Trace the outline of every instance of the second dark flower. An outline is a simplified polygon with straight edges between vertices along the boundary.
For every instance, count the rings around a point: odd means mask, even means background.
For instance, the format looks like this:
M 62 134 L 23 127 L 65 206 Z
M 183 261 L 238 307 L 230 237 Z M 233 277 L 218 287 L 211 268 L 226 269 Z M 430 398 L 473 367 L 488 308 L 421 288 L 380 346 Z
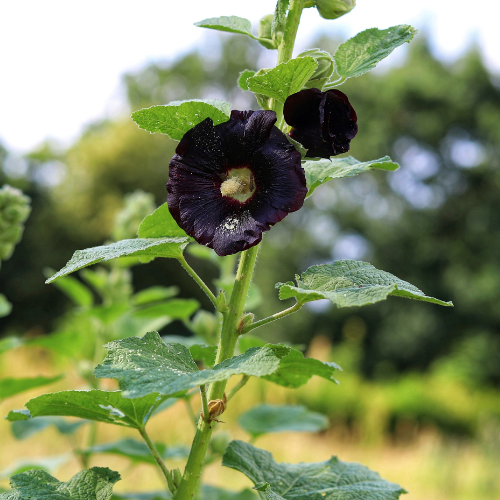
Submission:
M 291 138 L 302 144 L 307 151 L 306 157 L 315 157 L 328 158 L 348 151 L 350 146 L 350 140 L 354 138 L 358 130 L 356 114 L 346 95 L 340 91 L 335 89 L 322 92 L 317 88 L 303 90 L 288 97 L 284 106 L 284 116 L 286 123 L 292 127 L 289 134 Z
M 169 210 L 181 228 L 198 242 L 214 249 L 219 256 L 234 254 L 258 244 L 262 238 L 262 233 L 281 220 L 289 213 L 302 207 L 307 190 L 304 171 L 301 166 L 301 157 L 282 132 L 274 126 L 276 115 L 273 111 L 232 111 L 229 121 L 215 126 L 209 117 L 186 133 L 180 142 L 170 163 L 169 180 L 167 185 Z

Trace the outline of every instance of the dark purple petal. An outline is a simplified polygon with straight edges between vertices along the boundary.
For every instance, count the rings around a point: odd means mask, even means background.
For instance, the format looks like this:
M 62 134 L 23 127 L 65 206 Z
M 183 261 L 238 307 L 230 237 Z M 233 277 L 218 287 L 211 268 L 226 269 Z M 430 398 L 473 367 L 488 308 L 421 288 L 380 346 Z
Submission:
M 307 189 L 300 155 L 288 141 L 283 133 L 274 126 L 276 115 L 270 111 L 233 111 L 228 122 L 216 126 L 208 119 L 191 129 L 180 142 L 170 163 L 169 180 L 167 185 L 169 209 L 179 226 L 200 243 L 211 247 L 220 255 L 228 255 L 247 249 L 261 241 L 262 233 L 281 220 L 290 212 L 298 210 L 303 204 Z M 222 196 L 221 185 L 227 180 L 229 172 L 241 168 L 252 173 L 255 188 L 244 203 L 231 196 Z
M 348 151 L 350 146 L 350 140 L 354 138 L 358 130 L 356 113 L 350 104 L 346 95 L 335 89 L 324 92 L 314 88 L 301 91 L 288 97 L 284 106 L 284 119 L 292 128 L 289 134 L 291 138 L 299 142 L 308 150 L 306 156 L 328 158 Z

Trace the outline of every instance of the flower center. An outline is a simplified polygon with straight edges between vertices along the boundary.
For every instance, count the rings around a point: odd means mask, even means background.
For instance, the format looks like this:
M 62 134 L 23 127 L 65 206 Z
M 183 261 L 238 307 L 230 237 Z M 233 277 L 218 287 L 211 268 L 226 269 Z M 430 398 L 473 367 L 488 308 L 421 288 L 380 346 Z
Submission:
M 242 203 L 247 201 L 254 193 L 256 189 L 254 178 L 252 173 L 248 168 L 244 167 L 242 168 L 230 169 L 226 178 L 222 183 L 220 189 L 222 196 L 233 198 Z

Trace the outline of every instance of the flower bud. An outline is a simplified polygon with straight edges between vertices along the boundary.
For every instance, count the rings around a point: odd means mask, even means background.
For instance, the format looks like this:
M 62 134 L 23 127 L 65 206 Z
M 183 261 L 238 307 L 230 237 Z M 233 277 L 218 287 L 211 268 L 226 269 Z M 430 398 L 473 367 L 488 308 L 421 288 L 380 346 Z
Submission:
M 220 432 L 215 435 L 211 440 L 210 445 L 213 453 L 223 455 L 230 440 L 230 435 L 226 432 Z
M 321 17 L 328 19 L 335 19 L 340 17 L 350 12 L 355 6 L 356 0 L 316 0 L 316 7 Z
M 258 31 L 259 43 L 268 49 L 274 49 L 276 48 L 275 44 L 272 39 L 272 24 L 274 16 L 273 13 L 265 16 L 261 19 L 259 24 Z
M 116 216 L 112 235 L 116 242 L 123 239 L 130 239 L 136 237 L 138 228 L 144 218 L 153 212 L 156 208 L 154 201 L 154 196 L 141 190 L 128 194 L 124 198 L 124 207 Z
M 0 260 L 5 260 L 10 257 L 16 244 L 20 241 L 24 228 L 23 224 L 27 218 L 31 210 L 29 204 L 31 200 L 19 190 L 8 185 L 4 185 L 0 190 Z
M 170 471 L 173 485 L 174 485 L 175 489 L 177 489 L 179 487 L 182 480 L 182 475 L 179 468 L 175 468 Z
M 334 69 L 334 61 L 332 55 L 326 51 L 316 48 L 305 51 L 298 55 L 298 57 L 313 57 L 318 65 L 316 70 L 308 82 L 306 83 L 305 88 L 317 88 L 321 90 L 332 74 Z

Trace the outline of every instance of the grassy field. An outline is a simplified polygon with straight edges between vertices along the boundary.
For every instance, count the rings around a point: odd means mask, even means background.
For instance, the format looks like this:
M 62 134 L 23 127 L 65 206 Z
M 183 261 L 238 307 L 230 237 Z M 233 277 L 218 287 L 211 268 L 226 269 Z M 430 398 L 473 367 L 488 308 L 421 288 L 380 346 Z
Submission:
M 302 461 L 323 461 L 336 454 L 341 460 L 360 462 L 377 471 L 385 478 L 402 485 L 410 492 L 405 498 L 409 500 L 497 500 L 500 496 L 500 450 L 493 435 L 499 428 L 484 429 L 485 439 L 468 439 L 447 436 L 432 426 L 416 425 L 410 421 L 400 421 L 396 434 L 373 436 L 360 431 L 357 422 L 348 424 L 334 423 L 329 430 L 319 434 L 289 433 L 267 435 L 256 440 L 256 446 L 271 451 L 277 461 L 297 462 Z M 349 382 L 338 387 L 320 380 L 313 380 L 298 393 L 252 380 L 248 385 L 248 389 L 237 394 L 224 415 L 225 424 L 219 424 L 218 432 L 229 432 L 232 438 L 249 440 L 237 423 L 237 416 L 264 398 L 269 403 L 288 403 L 303 399 L 303 394 L 342 399 L 343 391 L 350 390 Z M 17 462 L 29 457 L 58 456 L 70 451 L 73 443 L 50 428 L 26 440 L 18 441 L 12 435 L 9 423 L 2 419 L 0 423 L 0 437 L 1 443 L 0 470 L 7 469 Z M 128 459 L 111 455 L 93 455 L 91 466 L 106 466 L 121 473 L 123 480 L 117 484 L 116 491 L 131 491 L 160 489 L 164 486 L 154 466 L 146 465 L 133 466 Z M 152 418 L 149 425 L 151 437 L 155 440 L 189 445 L 194 433 L 184 404 L 181 400 L 171 408 Z M 57 374 L 61 369 L 51 366 L 51 357 L 41 350 L 21 348 L 3 357 L 2 376 L 6 376 L 10 367 L 16 367 L 16 372 L 28 376 Z M 243 475 L 214 463 L 205 470 L 205 482 L 231 489 L 239 489 L 252 485 Z M 75 376 L 69 374 L 64 380 L 43 390 L 38 389 L 4 400 L 0 406 L 0 413 L 5 416 L 9 410 L 21 408 L 28 399 L 43 392 L 50 392 L 70 388 L 84 388 Z M 125 437 L 140 437 L 134 430 L 99 423 L 97 430 L 97 442 L 113 441 Z M 61 480 L 67 480 L 81 468 L 79 461 L 73 457 L 53 473 Z M 78 430 L 77 437 L 80 442 L 86 442 L 89 430 L 88 426 Z M 113 389 L 113 381 L 105 381 L 105 389 Z M 0 485 L 7 488 L 8 482 L 4 477 Z M 193 400 L 193 409 L 198 412 L 197 401 Z M 182 462 L 169 465 L 182 467 Z

